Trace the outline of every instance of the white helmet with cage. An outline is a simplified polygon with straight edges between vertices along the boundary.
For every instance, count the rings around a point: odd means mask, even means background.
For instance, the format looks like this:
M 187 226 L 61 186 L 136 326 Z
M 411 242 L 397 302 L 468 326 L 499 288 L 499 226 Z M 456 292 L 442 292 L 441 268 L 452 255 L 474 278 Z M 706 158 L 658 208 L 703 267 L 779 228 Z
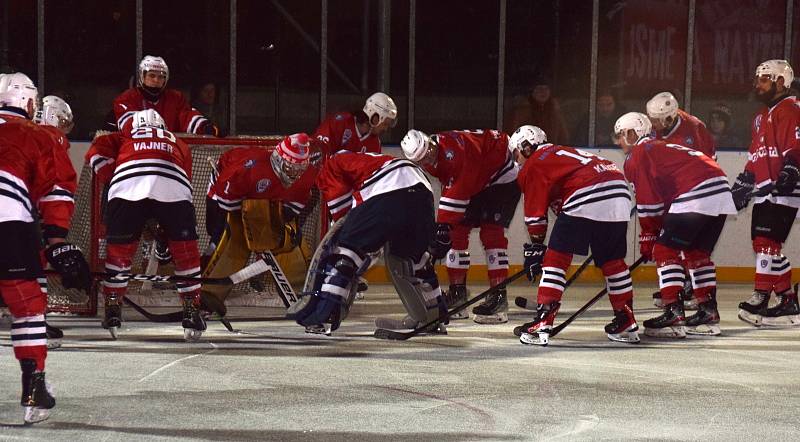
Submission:
M 148 127 L 165 129 L 166 125 L 163 119 L 157 111 L 153 109 L 145 109 L 147 110 L 138 111 L 133 114 L 132 126 L 134 130 L 142 127 Z
M 35 115 L 34 120 L 37 124 L 55 126 L 67 134 L 71 131 L 74 125 L 73 118 L 73 114 L 71 108 L 68 103 L 59 97 L 51 95 L 43 97 L 41 109 Z
M 638 138 L 640 139 L 649 135 L 652 130 L 652 124 L 648 116 L 637 112 L 628 112 L 617 119 L 617 120 L 614 126 L 614 132 L 617 137 L 625 137 L 629 130 L 634 130 Z
M 16 73 L 4 74 L 0 76 L 0 106 L 7 106 L 20 108 L 28 112 L 28 104 L 32 101 L 33 116 L 38 109 L 38 90 L 28 76 L 17 71 Z
M 784 88 L 790 88 L 794 78 L 793 69 L 786 60 L 776 59 L 765 61 L 757 66 L 755 73 L 756 78 L 765 75 L 770 77 L 771 81 L 775 82 L 780 77 L 784 77 Z
M 381 92 L 376 92 L 367 98 L 363 111 L 367 116 L 372 126 L 377 126 L 384 122 L 387 119 L 391 120 L 391 127 L 395 126 L 397 122 L 397 107 L 394 102 L 393 99 L 386 94 Z M 375 114 L 377 114 L 379 118 L 377 124 L 372 124 L 372 119 Z
M 162 57 L 147 55 L 139 62 L 137 77 L 137 84 L 141 87 L 146 88 L 144 81 L 147 72 L 152 71 L 161 72 L 165 77 L 164 85 L 160 88 L 156 88 L 150 92 L 159 92 L 165 88 L 169 78 L 169 69 L 165 61 Z
M 660 92 L 651 98 L 646 104 L 647 115 L 651 118 L 659 122 L 664 126 L 668 126 L 675 120 L 678 110 L 678 101 L 671 92 Z
M 519 150 L 521 154 L 527 158 L 539 145 L 547 142 L 547 137 L 545 132 L 539 127 L 531 125 L 522 125 L 510 137 L 508 146 L 513 155 L 514 150 Z
M 418 163 L 425 158 L 429 151 L 431 143 L 430 137 L 422 131 L 410 129 L 401 141 L 401 148 L 405 157 L 413 162 Z

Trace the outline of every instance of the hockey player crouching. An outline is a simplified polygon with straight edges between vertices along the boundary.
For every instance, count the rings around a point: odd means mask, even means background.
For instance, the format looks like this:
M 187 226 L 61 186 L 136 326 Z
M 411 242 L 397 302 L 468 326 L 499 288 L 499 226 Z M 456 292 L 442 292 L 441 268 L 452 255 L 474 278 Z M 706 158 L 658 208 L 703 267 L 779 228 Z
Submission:
M 433 239 L 434 227 L 433 196 L 430 183 L 422 170 L 410 161 L 386 155 L 344 152 L 335 155 L 326 161 L 316 182 L 323 195 L 333 219 L 338 220 L 346 215 L 331 244 L 322 244 L 329 250 L 309 272 L 319 275 L 310 295 L 304 296 L 293 315 L 297 322 L 310 330 L 335 331 L 346 316 L 353 300 L 358 279 L 369 266 L 371 256 L 383 247 L 388 272 L 409 315 L 418 325 L 432 321 L 447 310 L 428 250 Z M 445 332 L 442 323 L 432 326 L 431 332 Z
M 200 256 L 198 250 L 191 181 L 192 161 L 189 147 L 164 128 L 164 121 L 154 109 L 134 112 L 132 130 L 122 134 L 113 133 L 97 138 L 85 156 L 102 182 L 110 179 L 106 217 L 107 257 L 105 263 L 106 272 L 114 274 L 131 271 L 132 259 L 139 245 L 140 236 L 147 220 L 155 218 L 166 233 L 175 263 L 175 274 L 188 277 L 200 277 Z M 175 284 L 182 302 L 184 335 L 190 341 L 199 338 L 206 326 L 199 310 L 200 283 L 183 282 Z M 121 307 L 128 283 L 127 279 L 110 277 L 101 282 L 104 299 L 104 319 L 101 324 L 115 337 L 121 324 Z
M 203 271 L 205 277 L 225 277 L 243 268 L 252 253 L 272 252 L 291 281 L 293 272 L 300 278 L 305 276 L 311 251 L 301 237 L 300 214 L 310 199 L 312 187 L 318 171 L 316 167 L 308 167 L 312 141 L 306 133 L 297 133 L 287 137 L 278 144 L 272 152 L 262 147 L 246 147 L 229 150 L 221 156 L 217 163 L 217 170 L 212 174 L 207 200 L 206 228 L 211 239 L 208 262 Z M 204 308 L 224 316 L 226 312 L 224 303 L 231 290 L 232 286 L 204 285 L 201 292 Z
M 537 309 L 535 319 L 523 325 L 520 341 L 525 344 L 546 345 L 565 289 L 567 271 L 574 254 L 588 255 L 590 247 L 596 266 L 602 270 L 615 318 L 604 328 L 610 340 L 631 343 L 639 342 L 638 327 L 632 310 L 633 292 L 630 272 L 624 260 L 627 252 L 626 236 L 631 207 L 631 196 L 623 174 L 613 162 L 579 149 L 547 143 L 546 134 L 537 126 L 521 126 L 511 137 L 509 148 L 514 154 L 520 154 L 524 163 L 518 178 L 524 197 L 524 216 L 531 242 L 524 245 L 525 266 L 530 280 L 542 272 L 537 294 Z M 557 216 L 548 246 L 544 245 L 548 222 L 547 209 L 552 207 Z
M 644 321 L 645 332 L 647 336 L 681 338 L 687 334 L 716 335 L 720 333 L 716 297 L 716 270 L 711 255 L 724 226 L 726 215 L 736 213 L 726 175 L 714 160 L 696 150 L 650 138 L 652 127 L 647 115 L 631 112 L 620 117 L 615 124 L 615 133 L 618 144 L 626 154 L 624 169 L 625 176 L 635 189 L 638 215 L 641 228 L 639 243 L 642 256 L 656 262 L 660 290 L 665 306 L 665 312 L 660 316 Z M 684 272 L 681 262 L 681 253 L 685 259 L 695 296 L 698 302 L 698 312 L 692 316 L 685 317 L 683 304 L 677 297 L 684 284 Z

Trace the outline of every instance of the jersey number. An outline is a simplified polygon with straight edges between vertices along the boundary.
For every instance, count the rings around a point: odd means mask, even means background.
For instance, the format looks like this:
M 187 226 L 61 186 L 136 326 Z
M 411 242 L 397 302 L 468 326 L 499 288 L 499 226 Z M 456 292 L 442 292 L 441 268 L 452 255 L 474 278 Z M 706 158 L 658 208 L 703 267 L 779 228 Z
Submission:
M 575 149 L 576 153 L 571 152 L 566 150 L 560 150 L 556 151 L 556 155 L 561 156 L 566 156 L 578 160 L 582 165 L 586 165 L 597 157 L 593 154 L 579 149 Z
M 176 142 L 176 137 L 170 132 L 160 128 L 141 127 L 135 130 L 132 134 L 132 138 L 136 139 L 145 138 L 157 138 L 166 139 L 174 143 Z

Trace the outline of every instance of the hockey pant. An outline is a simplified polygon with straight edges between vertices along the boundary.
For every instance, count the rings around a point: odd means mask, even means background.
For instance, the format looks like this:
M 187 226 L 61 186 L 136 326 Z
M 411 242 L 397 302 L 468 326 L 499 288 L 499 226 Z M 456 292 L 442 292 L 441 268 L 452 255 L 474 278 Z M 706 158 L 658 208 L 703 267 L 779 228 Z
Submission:
M 47 298 L 36 279 L 18 280 L 0 280 L 0 296 L 7 305 L 12 317 L 11 341 L 15 356 L 18 360 L 29 359 L 36 361 L 36 371 L 44 371 L 47 354 L 47 338 L 44 314 L 47 306 Z
M 505 235 L 503 226 L 489 223 L 480 223 L 480 237 L 486 256 L 488 275 L 490 286 L 496 285 L 508 277 L 509 262 L 507 252 L 508 241 Z M 457 224 L 451 228 L 450 237 L 453 246 L 448 252 L 446 259 L 446 266 L 449 279 L 451 284 L 465 284 L 470 263 L 469 242 L 469 236 L 472 226 Z

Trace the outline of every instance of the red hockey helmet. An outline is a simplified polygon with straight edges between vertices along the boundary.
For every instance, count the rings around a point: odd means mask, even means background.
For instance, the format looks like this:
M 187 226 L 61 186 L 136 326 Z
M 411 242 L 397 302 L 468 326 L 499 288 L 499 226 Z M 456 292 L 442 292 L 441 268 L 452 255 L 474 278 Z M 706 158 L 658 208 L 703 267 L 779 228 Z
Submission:
M 302 175 L 308 167 L 310 154 L 310 137 L 305 133 L 298 133 L 285 137 L 276 147 L 271 156 L 271 163 L 275 172 L 287 188 L 290 185 Z

